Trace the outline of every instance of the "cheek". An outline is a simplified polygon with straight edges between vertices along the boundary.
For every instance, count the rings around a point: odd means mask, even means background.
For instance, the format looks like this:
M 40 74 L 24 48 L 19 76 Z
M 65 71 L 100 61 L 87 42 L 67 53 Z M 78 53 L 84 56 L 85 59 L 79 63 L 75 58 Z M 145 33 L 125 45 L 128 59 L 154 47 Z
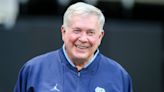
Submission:
M 66 35 L 68 36 L 64 39 L 66 40 L 68 44 L 74 44 L 77 39 L 77 37 L 73 35 Z
M 98 39 L 92 38 L 90 38 L 89 41 L 92 46 L 96 46 L 98 43 L 99 42 Z
M 97 38 L 94 38 L 90 39 L 90 41 L 91 45 L 95 47 L 96 49 L 100 44 L 101 42 L 101 38 L 95 37 Z

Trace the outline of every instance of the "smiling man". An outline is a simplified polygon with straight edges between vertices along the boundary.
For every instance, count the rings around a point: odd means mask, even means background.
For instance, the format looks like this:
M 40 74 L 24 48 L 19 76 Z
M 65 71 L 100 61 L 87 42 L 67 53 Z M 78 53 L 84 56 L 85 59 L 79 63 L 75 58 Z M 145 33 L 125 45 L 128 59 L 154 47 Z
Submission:
M 27 62 L 22 68 L 19 74 L 18 80 L 14 90 L 14 92 L 132 92 L 132 84 L 131 79 L 129 75 L 118 63 L 111 59 L 105 56 L 100 53 L 98 48 L 104 35 L 104 31 L 103 28 L 105 20 L 104 16 L 101 11 L 97 8 L 91 5 L 79 2 L 69 6 L 64 15 L 63 24 L 61 27 L 62 39 L 64 43 L 62 48 L 36 57 Z
M 78 11 L 78 13 L 74 15 L 71 15 L 67 21 L 66 22 L 68 21 L 68 24 L 66 23 L 63 25 L 61 29 L 62 35 L 63 40 L 65 44 L 66 54 L 67 52 L 68 56 L 72 62 L 77 68 L 80 71 L 84 66 L 85 65 L 91 60 L 94 55 L 94 54 L 101 42 L 102 38 L 104 34 L 104 33 L 101 26 L 100 27 L 99 18 L 96 14 L 88 13 L 88 14 L 83 11 Z M 65 15 L 68 16 L 70 16 L 69 15 Z M 65 13 L 67 14 L 67 12 Z M 71 17 L 73 18 L 70 18 Z

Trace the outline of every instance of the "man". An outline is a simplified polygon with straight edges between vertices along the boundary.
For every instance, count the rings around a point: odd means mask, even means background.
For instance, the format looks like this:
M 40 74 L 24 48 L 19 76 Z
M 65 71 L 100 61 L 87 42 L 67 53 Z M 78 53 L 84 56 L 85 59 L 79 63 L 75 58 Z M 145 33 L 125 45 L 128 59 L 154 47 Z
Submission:
M 105 19 L 101 11 L 95 7 L 91 5 L 84 3 L 80 2 L 72 5 L 68 8 L 64 15 L 64 19 L 62 27 L 61 26 L 62 40 L 65 42 L 62 48 L 34 58 L 26 63 L 21 70 L 19 76 L 17 83 L 15 87 L 14 92 L 132 92 L 132 85 L 130 77 L 126 71 L 117 63 L 113 60 L 106 57 L 100 53 L 98 48 L 104 35 L 103 27 L 104 25 Z

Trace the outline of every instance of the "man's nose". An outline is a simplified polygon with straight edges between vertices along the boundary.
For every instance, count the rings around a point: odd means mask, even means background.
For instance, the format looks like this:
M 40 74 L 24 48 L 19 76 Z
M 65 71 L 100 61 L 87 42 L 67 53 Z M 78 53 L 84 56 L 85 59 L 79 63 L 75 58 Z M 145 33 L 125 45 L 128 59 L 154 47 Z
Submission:
M 84 33 L 80 35 L 79 40 L 79 41 L 83 42 L 87 42 L 88 40 L 87 34 L 85 33 Z

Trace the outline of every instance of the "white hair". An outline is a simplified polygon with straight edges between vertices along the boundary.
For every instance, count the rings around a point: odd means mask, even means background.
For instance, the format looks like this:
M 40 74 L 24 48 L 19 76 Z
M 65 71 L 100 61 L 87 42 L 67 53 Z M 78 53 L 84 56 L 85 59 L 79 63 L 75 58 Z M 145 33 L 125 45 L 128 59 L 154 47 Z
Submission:
M 74 15 L 95 15 L 99 18 L 98 19 L 101 29 L 102 32 L 103 30 L 104 25 L 105 21 L 105 18 L 103 14 L 100 9 L 99 9 L 92 5 L 81 2 L 79 2 L 74 4 L 70 6 L 69 6 L 64 15 L 63 21 L 63 25 L 66 27 L 68 27 L 69 23 L 69 20 L 71 20 L 71 17 Z

